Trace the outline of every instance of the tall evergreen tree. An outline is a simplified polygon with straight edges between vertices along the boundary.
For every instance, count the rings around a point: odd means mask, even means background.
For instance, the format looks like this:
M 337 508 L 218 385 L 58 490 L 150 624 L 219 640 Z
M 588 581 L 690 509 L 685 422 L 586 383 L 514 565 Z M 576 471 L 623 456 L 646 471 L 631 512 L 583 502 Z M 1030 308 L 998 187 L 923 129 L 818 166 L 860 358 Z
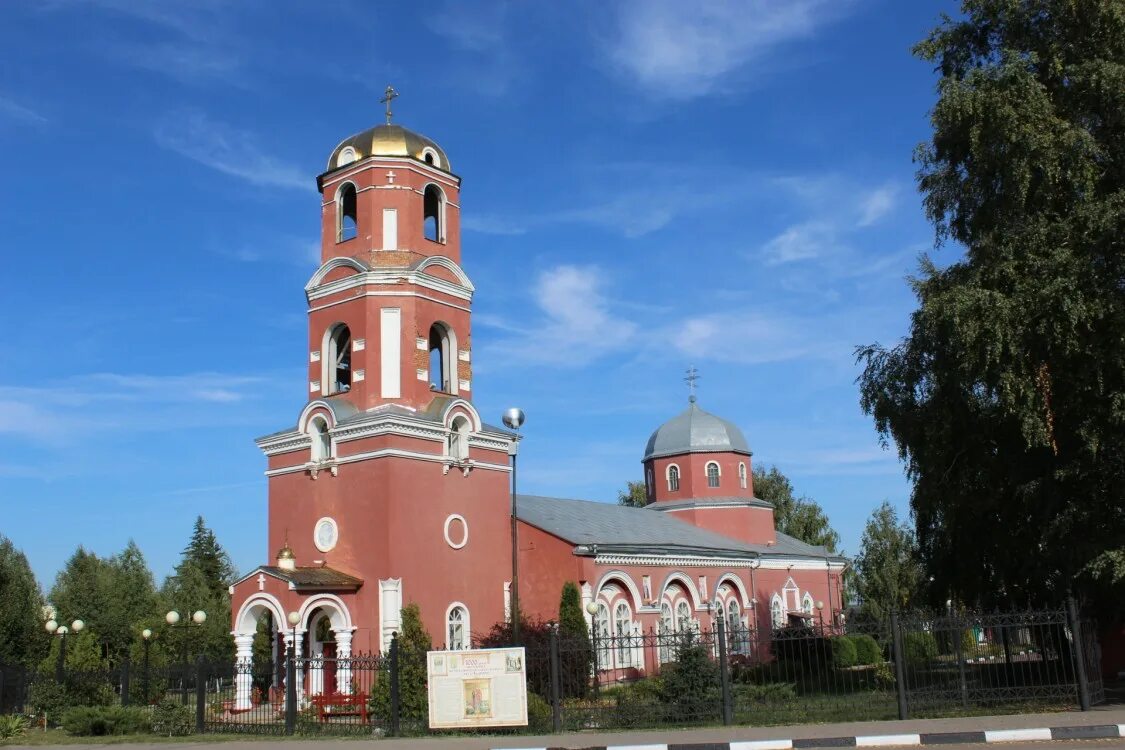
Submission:
M 37 581 L 24 554 L 7 538 L 0 534 L 0 664 L 33 664 L 42 657 L 48 645 L 48 639 L 42 629 L 42 616 L 43 598 Z
M 894 610 L 903 609 L 911 603 L 918 591 L 922 576 L 912 529 L 906 524 L 900 524 L 894 507 L 885 501 L 868 519 L 862 538 L 860 551 L 854 560 L 855 588 L 861 602 L 861 612 L 874 619 L 883 620 Z
M 588 629 L 582 607 L 580 591 L 576 583 L 567 580 L 562 587 L 559 611 L 559 640 L 563 644 L 560 654 L 561 667 L 564 678 L 561 682 L 564 697 L 584 697 L 589 682 L 586 678 L 592 665 L 592 649 Z
M 876 345 L 860 348 L 862 404 L 885 440 L 895 442 L 913 485 L 911 499 L 920 549 L 935 599 L 958 598 L 970 604 L 1056 602 L 1072 587 L 1102 602 L 1101 617 L 1125 604 L 1125 385 L 1125 53 L 1125 7 L 1120 0 L 964 0 L 960 18 L 946 18 L 914 51 L 934 65 L 940 77 L 931 140 L 917 148 L 918 183 L 939 243 L 952 240 L 965 254 L 942 268 L 925 257 L 912 287 L 919 303 L 906 338 L 892 349 Z
M 774 505 L 775 524 L 778 531 L 784 533 L 808 544 L 826 547 L 832 554 L 837 551 L 840 539 L 838 534 L 831 526 L 829 519 L 819 504 L 806 496 L 796 497 L 791 481 L 775 465 L 767 469 L 755 467 L 752 473 L 754 496 Z
M 197 517 L 190 541 L 173 573 L 165 581 L 160 593 L 164 608 L 180 612 L 182 624 L 190 621 L 192 613 L 201 609 L 208 617 L 202 626 L 185 628 L 166 641 L 166 647 L 171 647 L 181 660 L 185 648 L 189 655 L 201 654 L 211 659 L 228 659 L 233 653 L 233 640 L 230 635 L 231 607 L 229 588 L 236 578 L 233 565 L 212 531 L 206 526 L 202 517 Z

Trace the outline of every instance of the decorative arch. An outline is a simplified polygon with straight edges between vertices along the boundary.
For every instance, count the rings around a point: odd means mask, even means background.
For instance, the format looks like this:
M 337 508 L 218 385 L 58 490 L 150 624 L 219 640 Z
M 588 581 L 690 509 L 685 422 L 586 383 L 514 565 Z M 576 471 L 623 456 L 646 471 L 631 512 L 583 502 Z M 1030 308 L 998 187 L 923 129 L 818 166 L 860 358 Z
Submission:
M 716 582 L 716 592 L 723 583 L 728 583 L 734 588 L 738 595 L 740 605 L 744 608 L 750 608 L 750 599 L 749 592 L 741 578 L 734 573 L 729 571 L 720 575 Z
M 319 594 L 308 599 L 303 603 L 299 611 L 301 630 L 307 630 L 309 616 L 318 607 L 324 609 L 329 615 L 333 631 L 351 631 L 355 629 L 352 623 L 350 612 L 347 606 L 338 596 L 331 594 Z
M 482 428 L 482 423 L 479 414 L 470 402 L 462 398 L 458 398 L 450 401 L 441 414 L 441 418 L 446 427 L 450 427 L 455 416 L 462 414 L 468 418 L 472 427 L 472 431 L 479 432 Z
M 681 475 L 679 466 L 674 463 L 670 463 L 666 468 L 666 478 L 668 491 L 673 492 L 679 491 L 680 487 Z
M 700 598 L 697 586 L 686 574 L 678 571 L 674 571 L 665 578 L 661 586 L 661 590 L 660 599 L 663 599 L 669 586 L 673 581 L 678 582 L 682 585 L 687 592 L 692 604 L 694 611 L 706 608 Z
M 273 617 L 274 627 L 280 632 L 287 630 L 284 609 L 279 600 L 271 594 L 263 592 L 257 592 L 246 599 L 240 607 L 235 620 L 235 625 L 232 635 L 254 635 L 257 631 L 258 620 L 264 611 L 269 611 Z
M 308 421 L 317 414 L 324 414 L 328 422 L 330 428 L 334 428 L 344 418 L 356 412 L 355 408 L 350 406 L 347 401 L 331 401 L 323 399 L 317 399 L 308 403 L 302 410 L 298 418 L 297 431 L 306 432 Z
M 310 292 L 320 285 L 328 274 L 339 268 L 349 268 L 353 270 L 357 273 L 364 273 L 370 271 L 370 267 L 355 258 L 344 256 L 340 256 L 328 260 L 315 272 L 305 286 L 305 291 Z
M 429 182 L 423 188 L 423 235 L 426 240 L 441 243 L 446 242 L 446 208 L 447 202 L 444 190 L 437 183 Z
M 601 594 L 603 588 L 609 584 L 616 583 L 623 586 L 632 602 L 632 610 L 636 611 L 644 606 L 640 592 L 636 585 L 628 574 L 619 570 L 613 570 L 607 572 L 602 576 L 594 590 L 594 600 L 596 601 Z
M 353 182 L 346 180 L 338 185 L 334 198 L 336 221 L 336 239 L 337 243 L 355 239 L 358 235 L 358 186 Z
M 417 264 L 413 269 L 417 272 L 423 272 L 427 268 L 431 266 L 438 266 L 447 270 L 455 276 L 463 287 L 470 291 L 475 291 L 475 287 L 467 275 L 458 264 L 443 256 L 429 256 Z
M 456 331 L 449 323 L 440 320 L 432 322 L 427 337 L 429 357 L 429 377 L 432 390 L 456 395 L 459 389 L 458 362 L 458 345 Z

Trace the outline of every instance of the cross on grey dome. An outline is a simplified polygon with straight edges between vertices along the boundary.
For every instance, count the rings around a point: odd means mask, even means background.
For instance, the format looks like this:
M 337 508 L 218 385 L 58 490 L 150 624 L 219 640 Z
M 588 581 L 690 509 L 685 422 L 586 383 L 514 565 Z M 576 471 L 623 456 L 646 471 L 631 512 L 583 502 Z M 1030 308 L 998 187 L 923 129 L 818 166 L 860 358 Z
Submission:
M 750 455 L 751 451 L 741 430 L 735 424 L 702 410 L 693 399 L 685 411 L 660 426 L 649 438 L 643 460 L 689 453 L 712 452 L 731 452 Z

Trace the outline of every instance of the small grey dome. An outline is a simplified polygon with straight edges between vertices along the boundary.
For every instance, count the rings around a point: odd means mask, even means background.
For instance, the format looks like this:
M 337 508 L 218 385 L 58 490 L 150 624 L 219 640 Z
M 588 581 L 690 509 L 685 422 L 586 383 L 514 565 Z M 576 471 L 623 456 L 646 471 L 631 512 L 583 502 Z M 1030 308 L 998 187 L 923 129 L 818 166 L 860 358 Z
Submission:
M 649 438 L 643 460 L 681 454 L 705 452 L 732 452 L 750 455 L 749 446 L 741 430 L 734 424 L 700 409 L 693 400 L 687 410 L 660 426 Z

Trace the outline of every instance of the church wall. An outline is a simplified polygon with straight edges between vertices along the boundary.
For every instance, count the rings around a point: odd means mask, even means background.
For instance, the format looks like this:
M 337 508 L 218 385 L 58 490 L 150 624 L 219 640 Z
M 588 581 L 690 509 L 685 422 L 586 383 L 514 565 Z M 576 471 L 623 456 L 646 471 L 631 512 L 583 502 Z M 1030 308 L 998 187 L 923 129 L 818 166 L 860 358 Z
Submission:
M 687 508 L 663 511 L 676 519 L 710 531 L 755 544 L 765 544 L 777 542 L 773 509 L 768 508 L 739 506 L 727 508 L 710 506 L 712 507 Z
M 573 555 L 573 545 L 533 526 L 519 522 L 520 574 L 520 609 L 530 616 L 538 616 L 546 620 L 557 618 L 563 585 L 569 580 L 578 585 L 585 579 L 584 558 Z M 507 580 L 511 578 L 510 571 L 503 579 Z

